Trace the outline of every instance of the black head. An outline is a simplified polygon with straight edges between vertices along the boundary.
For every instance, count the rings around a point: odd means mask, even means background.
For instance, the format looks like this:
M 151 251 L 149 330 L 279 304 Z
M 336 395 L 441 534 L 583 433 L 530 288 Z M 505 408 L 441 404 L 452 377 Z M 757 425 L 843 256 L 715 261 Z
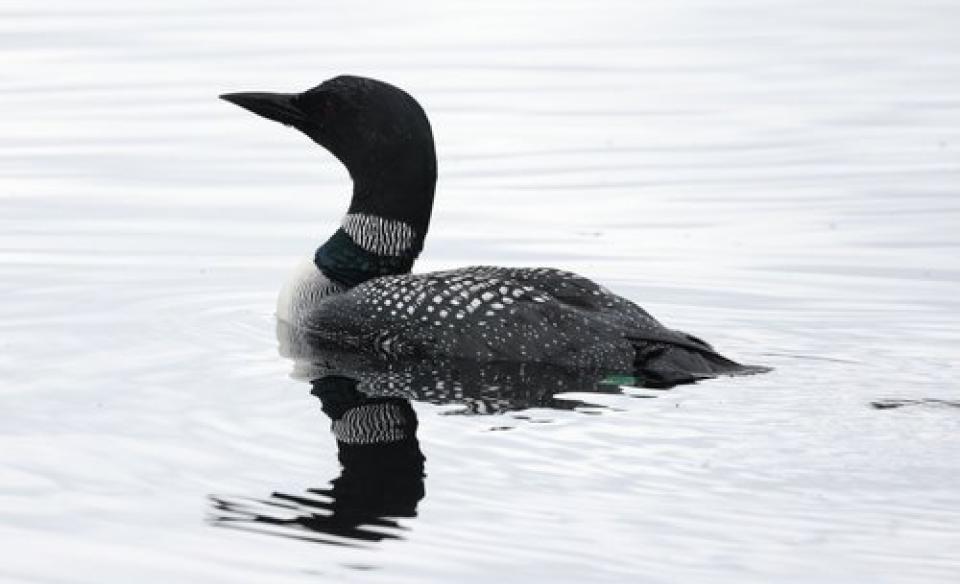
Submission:
M 354 181 L 354 193 L 350 213 L 365 213 L 406 221 L 424 235 L 429 221 L 436 179 L 436 159 L 431 128 L 423 109 L 409 94 L 387 83 L 363 77 L 341 76 L 328 80 L 315 88 L 296 94 L 270 93 L 225 93 L 221 98 L 267 118 L 296 128 L 327 149 L 345 165 Z

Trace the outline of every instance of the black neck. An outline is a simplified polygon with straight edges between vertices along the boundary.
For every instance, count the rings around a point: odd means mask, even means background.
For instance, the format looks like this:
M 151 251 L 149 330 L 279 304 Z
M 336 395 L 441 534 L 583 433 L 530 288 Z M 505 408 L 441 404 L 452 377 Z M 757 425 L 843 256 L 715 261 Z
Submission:
M 354 184 L 353 195 L 348 213 L 369 216 L 403 223 L 411 229 L 414 235 L 413 241 L 397 255 L 388 255 L 374 252 L 359 245 L 341 228 L 316 252 L 315 261 L 318 268 L 330 279 L 350 287 L 354 286 L 372 278 L 388 275 L 409 273 L 422 248 L 431 217 L 436 179 L 436 160 L 431 143 L 427 153 L 412 150 L 406 154 L 365 168 L 377 170 L 360 173 L 350 169 Z
M 337 230 L 331 238 L 316 251 L 314 262 L 327 278 L 348 287 L 353 287 L 370 279 L 382 276 L 409 273 L 420 250 L 418 246 L 403 256 L 388 256 L 376 254 L 362 248 L 341 228 Z
M 396 135 L 393 126 L 368 131 L 365 142 L 357 140 L 330 143 L 326 146 L 347 168 L 353 181 L 353 194 L 348 213 L 376 217 L 389 222 L 399 222 L 411 229 L 415 237 L 398 255 L 385 255 L 362 247 L 341 229 L 316 251 L 315 263 L 329 278 L 351 287 L 374 277 L 409 272 L 422 247 L 431 218 L 437 175 L 437 162 L 430 124 L 415 101 L 412 106 L 407 103 L 408 132 Z
M 431 143 L 428 147 L 412 148 L 401 154 L 396 153 L 374 163 L 364 164 L 362 169 L 348 168 L 353 179 L 353 193 L 348 213 L 361 213 L 404 222 L 409 225 L 422 237 L 426 236 L 432 212 L 437 174 L 436 158 Z

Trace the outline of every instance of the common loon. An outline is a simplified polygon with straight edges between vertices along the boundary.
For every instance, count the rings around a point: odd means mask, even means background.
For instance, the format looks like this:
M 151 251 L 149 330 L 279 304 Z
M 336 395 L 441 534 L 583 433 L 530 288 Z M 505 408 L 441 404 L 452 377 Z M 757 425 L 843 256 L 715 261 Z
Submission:
M 298 129 L 343 162 L 353 181 L 353 198 L 340 228 L 305 262 L 279 295 L 277 319 L 311 334 L 315 342 L 391 360 L 447 358 L 486 362 L 528 362 L 653 376 L 673 384 L 724 374 L 753 373 L 764 369 L 740 365 L 716 353 L 709 344 L 693 336 L 667 328 L 634 303 L 577 274 L 556 269 L 478 266 L 421 274 L 409 273 L 424 244 L 433 206 L 437 167 L 431 126 L 421 106 L 405 91 L 381 81 L 355 76 L 338 76 L 302 93 L 229 93 L 220 97 L 264 117 Z

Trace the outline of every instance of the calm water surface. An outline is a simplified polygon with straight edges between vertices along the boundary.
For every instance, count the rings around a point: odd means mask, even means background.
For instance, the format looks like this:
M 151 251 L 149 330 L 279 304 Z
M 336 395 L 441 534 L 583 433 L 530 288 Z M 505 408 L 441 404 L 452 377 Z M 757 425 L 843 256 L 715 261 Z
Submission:
M 960 576 L 960 190 L 960 3 L 949 1 L 773 1 L 401 3 L 361 2 L 27 2 L 12 0 L 0 6 L 0 497 L 0 581 L 41 583 L 170 582 L 956 582 Z M 292 266 L 333 231 L 347 205 L 348 176 L 331 157 L 295 133 L 216 100 L 226 90 L 300 90 L 344 72 L 382 78 L 408 89 L 429 111 L 439 146 L 440 180 L 432 229 L 418 271 L 481 263 L 558 266 L 581 272 L 638 302 L 666 323 L 704 337 L 734 359 L 776 367 L 770 375 L 712 381 L 667 391 L 629 387 L 629 380 L 559 380 L 538 372 L 437 371 L 444 387 L 427 394 L 405 378 L 393 384 L 310 384 L 310 368 L 281 356 L 273 313 L 275 295 Z M 338 447 L 336 436 L 368 447 Z

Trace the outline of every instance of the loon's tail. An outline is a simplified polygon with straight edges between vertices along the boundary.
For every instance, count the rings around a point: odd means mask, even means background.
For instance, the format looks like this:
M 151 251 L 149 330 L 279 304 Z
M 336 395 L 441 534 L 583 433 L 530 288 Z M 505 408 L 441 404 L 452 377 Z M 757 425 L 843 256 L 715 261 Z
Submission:
M 666 330 L 653 333 L 647 332 L 636 336 L 632 335 L 627 337 L 635 349 L 634 374 L 646 385 L 653 387 L 667 387 L 725 375 L 746 375 L 767 372 L 770 368 L 759 366 L 742 365 L 719 354 L 707 343 L 691 335 L 674 330 Z

